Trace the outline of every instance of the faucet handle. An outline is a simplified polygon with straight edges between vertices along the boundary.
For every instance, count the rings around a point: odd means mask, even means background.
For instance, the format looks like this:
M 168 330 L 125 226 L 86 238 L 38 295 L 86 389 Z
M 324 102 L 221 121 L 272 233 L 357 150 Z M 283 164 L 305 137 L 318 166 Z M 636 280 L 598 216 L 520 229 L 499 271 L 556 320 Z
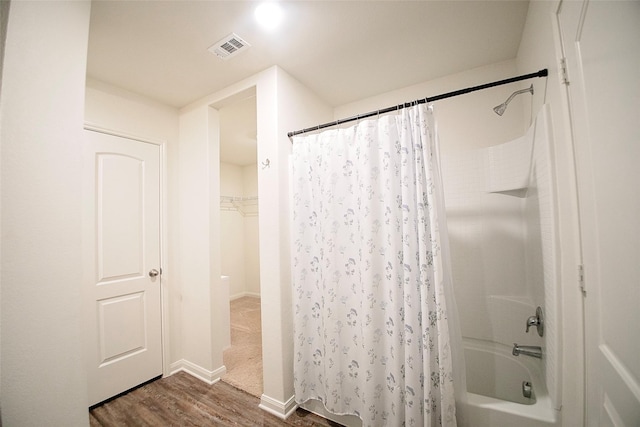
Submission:
M 536 316 L 531 316 L 527 319 L 526 326 L 526 332 L 528 333 L 531 326 L 536 326 L 537 331 L 540 337 L 542 337 L 544 333 L 544 324 L 542 308 L 539 305 L 536 309 Z

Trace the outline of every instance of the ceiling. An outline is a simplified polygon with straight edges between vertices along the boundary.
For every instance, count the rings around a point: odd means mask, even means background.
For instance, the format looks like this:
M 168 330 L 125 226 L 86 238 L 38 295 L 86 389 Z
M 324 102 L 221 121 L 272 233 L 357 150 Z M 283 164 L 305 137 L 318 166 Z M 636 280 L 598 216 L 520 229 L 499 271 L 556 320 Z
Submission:
M 148 1 L 94 0 L 92 4 L 87 71 L 88 76 L 148 97 L 170 106 L 180 108 L 204 96 L 218 91 L 271 66 L 278 65 L 332 106 L 338 106 L 400 88 L 485 65 L 516 58 L 529 4 L 526 0 L 437 1 L 433 0 L 341 1 L 278 1 L 284 11 L 284 21 L 276 31 L 265 31 L 255 24 L 253 13 L 259 2 L 238 0 L 232 1 Z M 207 51 L 209 47 L 233 31 L 252 46 L 226 61 Z

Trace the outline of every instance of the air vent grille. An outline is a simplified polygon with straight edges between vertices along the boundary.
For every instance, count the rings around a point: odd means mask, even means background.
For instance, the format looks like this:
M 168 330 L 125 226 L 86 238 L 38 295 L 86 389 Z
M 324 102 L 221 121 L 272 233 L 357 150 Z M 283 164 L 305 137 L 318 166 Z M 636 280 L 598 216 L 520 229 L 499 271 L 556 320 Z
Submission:
M 211 46 L 208 50 L 220 58 L 225 60 L 230 58 L 230 57 L 234 56 L 250 47 L 250 44 L 236 34 L 232 33 L 227 36 Z

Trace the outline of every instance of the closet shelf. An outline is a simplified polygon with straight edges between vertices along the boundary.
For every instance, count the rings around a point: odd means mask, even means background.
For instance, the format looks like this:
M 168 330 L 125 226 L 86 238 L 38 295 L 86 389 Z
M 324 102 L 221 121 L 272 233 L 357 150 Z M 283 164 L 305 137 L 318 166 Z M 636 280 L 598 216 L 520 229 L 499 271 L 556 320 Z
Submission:
M 235 211 L 239 212 L 243 216 L 258 216 L 258 197 L 246 197 L 224 196 L 220 196 L 220 209 L 223 211 Z

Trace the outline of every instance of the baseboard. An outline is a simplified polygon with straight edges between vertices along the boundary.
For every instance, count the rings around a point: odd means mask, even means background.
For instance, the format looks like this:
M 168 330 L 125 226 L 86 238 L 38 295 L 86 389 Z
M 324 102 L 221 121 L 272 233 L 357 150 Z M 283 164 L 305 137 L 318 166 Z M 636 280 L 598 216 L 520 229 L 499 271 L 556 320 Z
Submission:
M 285 420 L 296 410 L 298 406 L 293 396 L 284 403 L 263 394 L 262 394 L 260 403 L 259 407 L 269 413 L 276 416 L 281 419 Z
M 230 297 L 230 301 L 232 301 L 243 297 L 247 297 L 260 298 L 260 293 L 248 292 L 240 292 L 242 293 L 235 294 L 231 296 Z
M 170 365 L 170 376 L 178 372 L 183 371 L 197 378 L 210 385 L 211 385 L 219 381 L 226 372 L 226 368 L 224 365 L 214 371 L 210 371 L 182 358 L 181 360 L 175 362 Z

